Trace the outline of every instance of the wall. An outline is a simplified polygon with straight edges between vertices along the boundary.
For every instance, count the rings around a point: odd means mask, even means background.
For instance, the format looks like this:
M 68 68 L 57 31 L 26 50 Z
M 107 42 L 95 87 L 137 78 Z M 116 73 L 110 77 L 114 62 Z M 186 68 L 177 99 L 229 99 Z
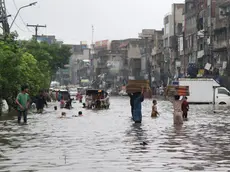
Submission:
M 72 83 L 73 84 L 77 84 L 77 73 L 78 60 L 89 60 L 90 58 L 90 50 L 88 49 L 84 49 L 82 53 L 76 52 L 74 52 L 70 58 L 70 73 L 71 79 L 70 79 Z
M 163 38 L 165 39 L 173 35 L 173 29 L 172 31 L 173 27 L 172 18 L 171 12 L 170 14 L 167 14 L 164 18 L 164 34 Z
M 172 33 L 174 36 L 174 32 L 176 35 L 179 34 L 177 28 L 178 24 L 181 23 L 182 25 L 184 18 L 183 19 L 184 4 L 172 4 Z M 175 27 L 175 32 L 174 30 L 174 25 Z
M 139 59 L 141 58 L 141 51 L 139 45 L 134 45 L 130 44 L 128 50 L 128 58 Z

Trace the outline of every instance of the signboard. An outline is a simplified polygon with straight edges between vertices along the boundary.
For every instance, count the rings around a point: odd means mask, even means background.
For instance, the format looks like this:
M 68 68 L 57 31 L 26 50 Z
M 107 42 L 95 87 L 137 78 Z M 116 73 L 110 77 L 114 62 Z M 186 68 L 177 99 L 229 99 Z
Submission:
M 135 80 L 135 78 L 136 77 L 132 76 L 127 77 L 130 79 L 128 80 Z
M 212 65 L 210 63 L 206 63 L 205 68 L 206 70 L 210 70 Z
M 61 69 L 61 72 L 64 74 L 69 74 L 69 69 Z
M 179 81 L 174 81 L 173 80 L 172 85 L 177 86 L 179 86 Z
M 95 49 L 104 48 L 108 48 L 109 44 L 109 40 L 102 40 L 104 41 L 99 41 L 95 42 L 95 48 L 94 46 Z
M 87 45 L 87 41 L 81 41 L 80 44 L 83 45 Z
M 179 40 L 179 48 L 180 52 L 183 51 L 183 45 L 184 47 L 183 43 L 184 39 L 183 41 L 183 37 L 180 37 Z
M 81 83 L 88 83 L 91 82 L 87 79 L 83 79 L 82 78 Z

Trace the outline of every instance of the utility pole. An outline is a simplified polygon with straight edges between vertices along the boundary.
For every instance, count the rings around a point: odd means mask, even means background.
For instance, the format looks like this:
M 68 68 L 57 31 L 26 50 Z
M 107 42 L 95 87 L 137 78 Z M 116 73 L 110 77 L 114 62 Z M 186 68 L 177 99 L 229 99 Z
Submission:
M 93 47 L 94 39 L 94 26 L 92 24 L 92 45 Z
M 28 25 L 27 23 L 27 27 L 31 27 L 35 28 L 35 39 L 37 42 L 38 34 L 38 28 L 46 28 L 46 25 Z
M 185 47 L 186 42 L 185 39 L 186 29 L 184 26 L 183 37 L 183 67 L 184 65 L 183 70 L 184 77 L 186 77 L 186 49 L 185 51 L 186 45 Z
M 229 67 L 230 63 L 229 65 L 230 61 L 230 51 L 229 53 L 230 49 L 229 38 L 230 38 L 229 29 L 230 21 L 230 17 L 228 14 L 226 17 L 227 22 L 226 23 L 226 32 L 227 36 L 226 34 L 227 41 L 226 39 L 227 45 L 227 72 L 226 72 L 228 76 L 229 74 Z
M 90 66 L 91 78 L 90 78 L 93 82 L 94 78 L 94 71 L 93 73 L 94 69 L 94 63 L 93 59 L 94 61 L 93 55 L 94 57 L 94 25 L 92 25 L 92 41 L 91 45 L 92 43 L 91 47 L 90 56 L 91 64 Z
M 10 33 L 10 29 L 7 18 L 11 16 L 9 15 L 8 17 L 6 11 L 5 0 L 0 0 L 0 19 L 1 27 L 3 31 L 3 35 L 9 34 Z

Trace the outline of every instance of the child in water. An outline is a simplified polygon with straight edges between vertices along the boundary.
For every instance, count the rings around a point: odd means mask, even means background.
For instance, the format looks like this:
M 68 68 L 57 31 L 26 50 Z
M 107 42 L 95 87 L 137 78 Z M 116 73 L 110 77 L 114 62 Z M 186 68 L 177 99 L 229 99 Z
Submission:
M 62 112 L 61 115 L 60 119 L 61 118 L 65 118 L 66 117 L 66 113 L 64 112 Z
M 82 111 L 79 111 L 78 114 L 79 116 L 83 116 Z
M 184 97 L 184 99 L 182 103 L 181 107 L 183 114 L 183 118 L 186 119 L 187 119 L 189 109 L 189 105 L 187 101 L 187 97 Z
M 153 100 L 152 112 L 151 117 L 153 118 L 158 116 L 159 114 L 159 112 L 157 110 L 157 101 L 155 100 Z

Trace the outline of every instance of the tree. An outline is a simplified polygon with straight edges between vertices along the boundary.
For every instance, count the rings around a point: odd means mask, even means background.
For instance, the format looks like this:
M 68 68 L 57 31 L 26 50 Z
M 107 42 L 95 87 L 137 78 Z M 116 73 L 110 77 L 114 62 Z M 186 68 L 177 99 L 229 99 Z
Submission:
M 46 43 L 38 43 L 34 41 L 15 41 L 16 34 L 12 34 L 3 41 L 0 41 L 0 100 L 5 99 L 10 107 L 13 107 L 16 96 L 21 86 L 21 85 L 28 84 L 30 88 L 30 94 L 33 95 L 37 94 L 39 89 L 44 88 L 48 88 L 51 81 L 51 76 L 57 71 L 58 67 L 62 67 L 69 61 L 68 57 L 71 55 L 70 51 L 70 47 L 63 45 L 54 44 L 50 45 Z M 0 113 L 1 111 L 1 102 L 0 104 Z
M 71 55 L 70 48 L 68 45 L 50 44 L 43 42 L 39 43 L 33 40 L 29 41 L 23 41 L 22 44 L 23 48 L 24 46 L 24 51 L 31 53 L 38 61 L 44 61 L 44 60 L 48 62 L 50 71 L 52 75 L 55 74 L 59 67 L 62 68 L 64 65 L 69 63 L 69 58 Z
M 5 99 L 9 105 L 12 105 L 12 99 L 17 93 L 18 88 L 20 84 L 17 79 L 20 75 L 20 68 L 19 68 L 21 52 L 20 52 L 15 43 L 16 42 L 11 42 L 11 40 L 3 42 L 2 40 L 0 43 L 0 99 Z

